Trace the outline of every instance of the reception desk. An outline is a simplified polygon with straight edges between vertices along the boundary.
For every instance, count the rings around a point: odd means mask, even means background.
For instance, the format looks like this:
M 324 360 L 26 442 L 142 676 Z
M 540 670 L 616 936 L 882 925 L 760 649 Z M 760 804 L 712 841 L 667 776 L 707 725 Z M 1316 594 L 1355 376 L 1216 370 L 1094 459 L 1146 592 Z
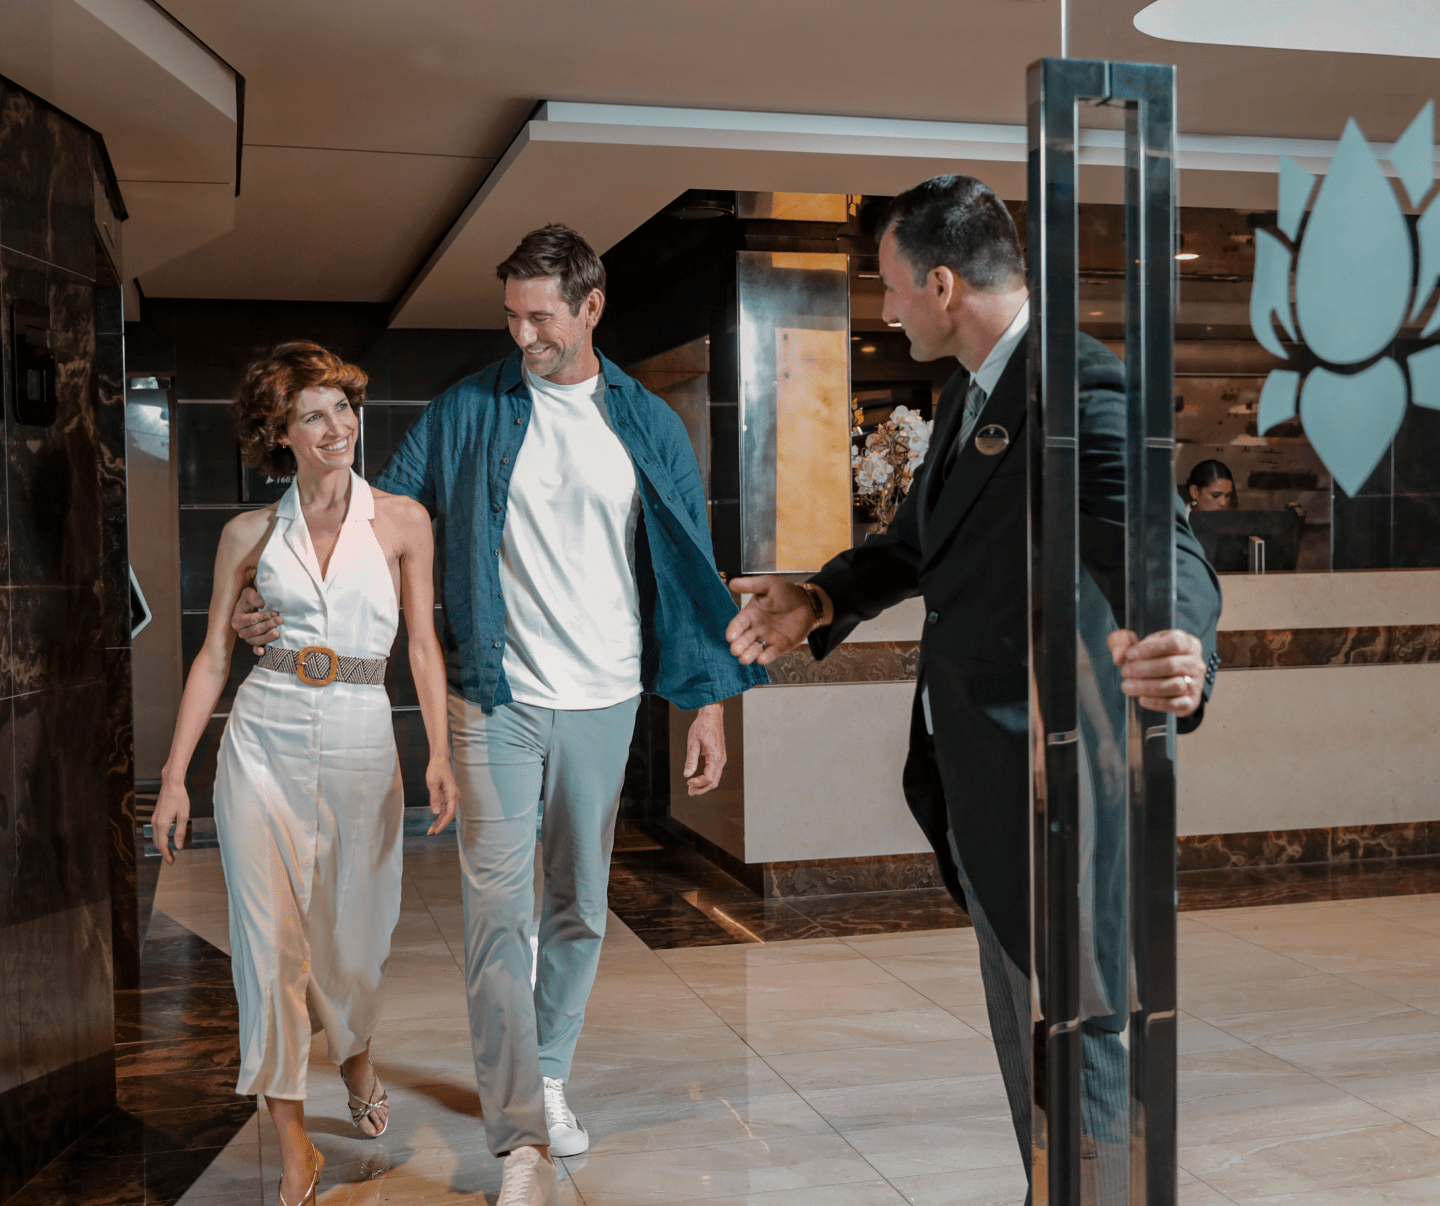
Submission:
M 1220 642 L 1222 669 L 1202 727 L 1179 741 L 1177 808 L 1184 868 L 1440 852 L 1440 569 L 1319 574 L 1225 575 Z M 905 806 L 900 786 L 925 608 L 913 599 L 860 628 L 822 664 L 797 650 L 772 667 L 773 683 L 727 703 L 728 766 L 721 789 L 690 799 L 680 776 L 689 715 L 671 711 L 671 821 L 710 856 L 769 896 L 932 885 L 936 882 L 927 845 Z
M 1440 569 L 1221 577 L 1226 601 L 1220 624 L 1222 670 L 1203 726 L 1179 743 L 1178 819 L 1188 865 L 1215 866 L 1431 853 L 1440 848 L 1440 641 Z

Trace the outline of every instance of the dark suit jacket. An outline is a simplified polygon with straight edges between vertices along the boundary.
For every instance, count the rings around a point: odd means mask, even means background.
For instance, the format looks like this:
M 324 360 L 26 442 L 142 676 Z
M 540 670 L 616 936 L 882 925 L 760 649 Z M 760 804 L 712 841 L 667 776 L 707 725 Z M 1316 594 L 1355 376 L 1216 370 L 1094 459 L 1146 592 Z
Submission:
M 969 375 L 958 371 L 942 391 L 927 461 L 887 532 L 833 558 L 813 579 L 834 601 L 834 623 L 811 634 L 812 652 L 821 659 L 858 625 L 905 598 L 923 594 L 927 610 L 904 788 L 908 804 L 937 854 L 946 884 L 963 905 L 946 836 L 952 827 L 965 871 L 1003 947 L 1021 970 L 1029 967 L 1029 753 L 1026 355 L 1023 343 L 1012 355 L 976 426 L 1001 425 L 1011 438 L 1004 451 L 987 457 L 970 441 L 945 481 L 941 469 L 958 432 Z M 1110 716 L 1124 717 L 1124 700 L 1103 642 L 1123 613 L 1125 389 L 1124 366 L 1104 346 L 1082 334 L 1078 354 L 1080 445 L 1080 630 Z M 1213 684 L 1220 592 L 1217 578 L 1178 507 L 1176 626 L 1201 638 L 1207 655 L 1206 698 Z M 920 704 L 920 689 L 928 685 L 935 738 L 930 742 Z M 1181 732 L 1196 727 L 1198 715 L 1180 723 Z

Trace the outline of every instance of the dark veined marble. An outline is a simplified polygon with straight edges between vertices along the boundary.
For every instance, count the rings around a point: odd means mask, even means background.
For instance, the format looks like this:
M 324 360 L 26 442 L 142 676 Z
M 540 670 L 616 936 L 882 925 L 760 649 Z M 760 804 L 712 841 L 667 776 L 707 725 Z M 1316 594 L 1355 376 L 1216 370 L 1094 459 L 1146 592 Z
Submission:
M 90 130 L 0 78 L 0 339 L 8 350 L 14 302 L 47 306 L 59 413 L 52 424 L 20 424 L 9 394 L 0 413 L 5 473 L 0 498 L 3 639 L 0 644 L 0 975 L 5 1003 L 0 1012 L 0 1200 L 19 1188 L 112 1110 L 115 1092 L 114 985 L 116 952 L 134 976 L 139 930 L 133 923 L 133 816 L 123 394 L 123 320 L 118 277 L 98 249 L 95 225 L 96 143 Z M 35 1201 L 62 1201 L 40 1181 Z M 86 1190 L 77 1200 L 106 1200 Z
M 233 1092 L 239 1064 L 238 1012 L 228 955 L 177 923 L 156 913 L 145 930 L 140 968 L 143 987 L 116 992 L 116 1047 L 106 1054 L 116 1107 L 107 1106 L 66 1153 L 39 1172 L 6 1206 L 147 1206 L 178 1201 L 256 1111 L 256 1100 Z
M 902 933 L 907 931 L 966 927 L 970 925 L 969 917 L 954 901 L 945 888 L 923 888 L 909 890 L 791 898 L 784 902 L 803 914 L 830 935 L 839 937 L 869 934 Z
M 1316 628 L 1285 630 L 1240 630 L 1219 632 L 1217 647 L 1221 657 L 1221 670 L 1426 663 L 1440 661 L 1440 625 L 1404 625 L 1348 628 Z
M 1405 858 L 1359 860 L 1347 863 L 1306 864 L 1183 871 L 1179 874 L 1180 911 L 1440 893 L 1440 855 Z
M 856 642 L 843 644 L 821 661 L 816 661 L 807 648 L 797 649 L 776 659 L 768 668 L 773 685 L 815 685 L 848 683 L 911 682 L 917 680 L 920 651 L 920 642 Z
M 1296 864 L 1334 864 L 1358 860 L 1391 859 L 1440 854 L 1440 822 L 1429 821 L 1263 832 L 1185 836 L 1179 839 L 1179 867 L 1183 871 Z
M 87 280 L 93 277 L 95 266 L 93 143 L 89 131 L 7 80 L 0 82 L 0 179 L 0 228 L 6 245 L 31 258 L 55 266 Z
M 610 877 L 609 906 L 651 949 L 819 938 L 969 925 L 966 915 L 954 905 L 944 888 L 922 886 L 904 890 L 765 897 L 701 855 L 681 838 L 656 827 L 620 823 Z M 859 866 L 867 860 L 835 860 Z
M 127 640 L 123 647 L 106 649 L 106 706 L 107 710 L 105 764 L 108 822 L 106 831 L 112 907 L 112 939 L 116 989 L 138 986 L 140 948 L 138 871 L 135 847 L 136 805 L 134 782 L 131 653 Z
M 822 896 L 902 890 L 942 888 L 943 884 L 935 857 L 931 853 L 853 858 L 841 858 L 764 864 L 765 897 Z

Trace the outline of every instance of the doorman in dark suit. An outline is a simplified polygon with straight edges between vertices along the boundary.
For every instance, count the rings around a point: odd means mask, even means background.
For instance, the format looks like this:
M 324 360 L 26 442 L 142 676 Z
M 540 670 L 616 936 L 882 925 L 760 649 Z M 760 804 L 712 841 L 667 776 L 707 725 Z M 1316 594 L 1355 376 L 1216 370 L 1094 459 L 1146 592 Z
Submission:
M 962 366 L 941 392 L 928 457 L 888 531 L 836 557 L 804 585 L 769 576 L 734 579 L 732 589 L 755 596 L 726 630 L 732 651 L 742 662 L 767 664 L 808 638 L 815 658 L 823 658 L 859 624 L 906 598 L 923 595 L 927 612 L 903 786 L 909 806 L 936 852 L 945 882 L 975 923 L 991 1024 L 1021 1148 L 1028 1165 L 1030 1142 L 1028 543 L 1027 535 L 1026 350 L 1029 310 L 1024 261 L 1011 215 L 988 187 L 971 177 L 942 175 L 897 196 L 877 228 L 887 321 L 903 325 L 917 361 L 955 356 Z M 1119 1035 L 1128 1016 L 1123 855 L 1125 696 L 1178 717 L 1181 732 L 1196 728 L 1215 677 L 1215 628 L 1221 604 L 1218 580 L 1177 507 L 1176 629 L 1138 639 L 1118 626 L 1124 599 L 1125 379 L 1122 363 L 1098 342 L 1081 334 L 1078 352 L 1080 432 L 1080 627 L 1082 743 L 1082 916 L 1086 1150 L 1097 1155 L 1095 1200 L 1106 1206 L 1124 1201 L 1128 1087 Z

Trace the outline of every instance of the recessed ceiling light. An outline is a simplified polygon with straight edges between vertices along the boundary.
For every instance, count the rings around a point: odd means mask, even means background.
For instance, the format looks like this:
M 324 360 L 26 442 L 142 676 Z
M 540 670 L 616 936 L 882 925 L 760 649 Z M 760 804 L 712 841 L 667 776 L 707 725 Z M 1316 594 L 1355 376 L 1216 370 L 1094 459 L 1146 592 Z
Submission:
M 1178 261 L 1191 261 L 1199 258 L 1199 254 L 1194 252 L 1178 252 L 1174 258 Z
M 1089 316 L 1102 316 L 1104 312 L 1101 310 L 1094 310 L 1089 312 Z
M 875 345 L 861 345 L 860 351 L 867 354 L 874 353 L 876 349 Z
M 894 328 L 898 328 L 902 327 L 902 323 L 898 321 L 886 323 L 888 327 Z

